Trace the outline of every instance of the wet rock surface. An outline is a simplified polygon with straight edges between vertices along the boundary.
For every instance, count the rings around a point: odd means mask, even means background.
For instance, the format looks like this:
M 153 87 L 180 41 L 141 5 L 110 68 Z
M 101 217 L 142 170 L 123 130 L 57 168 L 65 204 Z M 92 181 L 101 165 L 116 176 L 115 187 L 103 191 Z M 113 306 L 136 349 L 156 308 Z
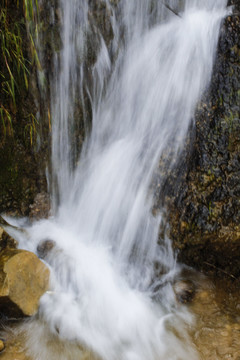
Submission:
M 50 199 L 49 194 L 45 192 L 40 192 L 42 193 L 39 193 L 35 196 L 34 201 L 30 206 L 30 210 L 29 217 L 31 220 L 38 220 L 46 218 L 48 218 L 50 213 Z
M 183 280 L 175 283 L 173 286 L 174 291 L 178 302 L 183 303 L 188 303 L 192 301 L 195 295 L 196 291 L 196 289 L 194 283 L 190 280 Z
M 0 311 L 1 315 L 11 318 L 15 318 L 34 315 L 38 309 L 38 303 L 40 298 L 48 288 L 49 282 L 49 269 L 39 260 L 35 254 L 27 251 L 14 249 L 6 249 L 0 252 Z
M 240 357 L 240 309 L 239 298 L 240 300 L 239 284 L 233 283 L 230 279 L 229 281 L 214 278 L 212 283 L 210 280 L 205 279 L 197 291 L 195 298 L 190 307 L 195 316 L 196 324 L 193 331 L 191 331 L 191 337 L 199 352 L 199 356 L 200 360 L 220 360 L 231 359 L 238 360 Z
M 39 257 L 39 258 L 43 259 L 47 256 L 50 251 L 56 247 L 56 242 L 50 239 L 46 239 L 46 240 L 41 241 L 37 247 L 37 254 Z
M 232 278 L 240 277 L 240 156 L 240 122 L 239 118 L 240 108 L 240 18 L 238 14 L 226 18 L 222 26 L 217 55 L 210 86 L 198 107 L 195 115 L 196 121 L 196 127 L 191 129 L 177 170 L 171 171 L 167 170 L 165 176 L 166 184 L 162 191 L 165 195 L 164 204 L 168 210 L 168 217 L 170 224 L 170 236 L 173 240 L 173 245 L 179 252 L 179 259 L 183 262 L 208 273 L 213 273 L 222 275 L 221 269 Z M 239 1 L 231 1 L 235 6 L 235 13 L 239 14 L 240 6 Z

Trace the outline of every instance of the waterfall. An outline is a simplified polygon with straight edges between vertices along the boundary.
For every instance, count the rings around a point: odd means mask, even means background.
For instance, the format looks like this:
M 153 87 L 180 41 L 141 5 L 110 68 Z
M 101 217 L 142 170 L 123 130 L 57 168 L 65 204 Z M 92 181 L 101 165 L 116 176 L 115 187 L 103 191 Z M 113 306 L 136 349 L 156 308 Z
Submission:
M 176 160 L 181 150 L 197 104 L 210 81 L 221 21 L 226 14 L 226 0 L 204 0 L 169 1 L 165 1 L 136 0 L 102 1 L 101 5 L 108 15 L 112 36 L 108 43 L 92 18 L 94 9 L 91 1 L 79 0 L 60 0 L 62 49 L 54 58 L 55 69 L 51 78 L 52 153 L 51 184 L 54 216 L 50 219 L 39 222 L 28 228 L 30 240 L 20 238 L 21 246 L 36 252 L 40 242 L 50 238 L 54 245 L 44 258 L 51 270 L 51 292 L 45 294 L 41 300 L 39 317 L 47 329 L 47 333 L 68 342 L 80 344 L 105 360 L 198 359 L 197 354 L 188 341 L 185 329 L 192 318 L 184 307 L 176 303 L 171 281 L 179 268 L 168 237 L 158 242 L 158 236 L 161 213 L 152 216 L 152 194 L 149 190 L 154 170 L 161 156 L 171 150 L 171 159 Z M 78 133 L 76 109 L 79 103 L 82 110 L 82 121 L 85 126 L 86 137 L 79 156 L 76 144 Z M 92 64 L 88 66 L 86 59 L 90 40 L 95 53 Z M 91 107 L 91 125 L 87 124 L 86 96 Z M 37 359 L 51 358 L 45 355 L 32 344 Z M 72 359 L 70 355 L 58 355 L 58 359 Z M 155 274 L 156 264 L 160 268 L 158 278 Z

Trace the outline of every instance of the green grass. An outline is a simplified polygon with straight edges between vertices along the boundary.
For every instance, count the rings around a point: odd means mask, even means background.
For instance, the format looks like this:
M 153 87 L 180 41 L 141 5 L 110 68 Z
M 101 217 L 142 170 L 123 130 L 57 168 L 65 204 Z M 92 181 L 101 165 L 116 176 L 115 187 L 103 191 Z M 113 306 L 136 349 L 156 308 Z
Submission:
M 29 114 L 29 115 L 27 118 L 27 124 L 25 125 L 24 132 L 24 136 L 26 141 L 29 141 L 32 147 L 35 142 L 37 134 L 37 129 L 38 121 L 34 115 L 33 114 Z
M 12 122 L 12 118 L 10 114 L 7 109 L 4 108 L 3 105 L 0 108 L 0 116 L 3 129 L 4 137 L 5 138 L 7 134 L 12 135 L 13 131 Z
M 0 64 L 0 106 L 1 142 L 5 139 L 7 135 L 12 136 L 14 133 L 14 125 L 17 119 L 18 103 L 23 95 L 28 93 L 29 88 L 29 77 L 30 73 L 34 67 L 41 71 L 41 66 L 37 52 L 34 39 L 37 39 L 38 33 L 38 23 L 39 15 L 38 0 L 15 0 L 16 10 L 10 5 L 10 1 L 5 0 L 0 10 L 0 49 L 1 53 Z M 37 122 L 34 114 L 30 114 L 25 118 L 26 122 L 24 130 L 24 137 L 28 132 L 32 146 L 36 137 Z M 26 51 L 27 46 L 30 50 L 30 59 Z M 16 18 L 13 18 L 16 12 Z

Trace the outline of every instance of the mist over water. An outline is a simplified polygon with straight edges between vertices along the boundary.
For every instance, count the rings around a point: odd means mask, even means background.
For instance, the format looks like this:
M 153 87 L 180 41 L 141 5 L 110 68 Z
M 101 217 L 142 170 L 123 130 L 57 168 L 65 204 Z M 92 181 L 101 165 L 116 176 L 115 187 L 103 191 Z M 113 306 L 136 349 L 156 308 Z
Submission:
M 175 15 L 159 1 L 141 0 L 137 1 L 121 0 L 115 5 L 105 0 L 106 8 L 109 13 L 113 34 L 110 44 L 106 45 L 103 36 L 95 24 L 90 27 L 88 19 L 90 9 L 86 1 L 80 0 L 61 1 L 62 49 L 55 59 L 55 69 L 51 85 L 52 149 L 51 183 L 53 215 L 51 219 L 36 223 L 28 229 L 30 240 L 20 237 L 20 245 L 35 252 L 41 240 L 50 239 L 57 244 L 44 258 L 51 270 L 51 291 L 42 297 L 39 316 L 42 321 L 36 336 L 41 338 L 47 349 L 47 337 L 52 336 L 71 342 L 73 353 L 77 343 L 106 360 L 198 359 L 198 355 L 188 342 L 185 327 L 190 326 L 192 319 L 184 307 L 176 303 L 174 293 L 170 283 L 179 270 L 169 239 L 165 238 L 158 245 L 158 234 L 161 215 L 153 216 L 151 212 L 152 196 L 149 190 L 153 172 L 161 156 L 170 147 L 175 161 L 181 150 L 186 134 L 193 118 L 196 105 L 210 80 L 221 21 L 226 14 L 226 0 L 167 2 L 180 16 Z M 84 110 L 84 94 L 89 95 L 92 111 L 91 131 L 86 138 L 79 157 L 74 146 L 75 111 L 76 95 Z M 92 69 L 86 69 L 85 59 L 89 38 L 97 44 L 98 54 Z M 30 339 L 29 346 L 37 359 L 75 359 L 72 354 L 45 355 Z M 155 264 L 163 276 L 155 278 Z

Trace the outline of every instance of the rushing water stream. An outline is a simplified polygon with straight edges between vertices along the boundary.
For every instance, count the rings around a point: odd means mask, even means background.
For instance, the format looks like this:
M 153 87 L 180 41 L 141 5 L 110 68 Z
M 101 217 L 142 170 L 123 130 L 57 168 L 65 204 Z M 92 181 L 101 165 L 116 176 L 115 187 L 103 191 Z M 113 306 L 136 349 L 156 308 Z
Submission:
M 55 57 L 55 68 L 51 82 L 52 148 L 52 163 L 49 180 L 52 194 L 53 215 L 51 219 L 39 222 L 28 228 L 29 240 L 19 234 L 21 246 L 35 252 L 43 240 L 50 239 L 55 246 L 43 257 L 51 270 L 51 291 L 42 296 L 38 318 L 31 323 L 27 344 L 32 357 L 37 360 L 56 359 L 81 359 L 82 347 L 104 360 L 143 360 L 166 359 L 193 360 L 201 357 L 188 335 L 194 320 L 189 310 L 177 303 L 172 285 L 181 270 L 167 237 L 158 242 L 158 234 L 161 215 L 153 216 L 151 212 L 152 196 L 149 192 L 153 171 L 162 155 L 171 148 L 171 159 L 176 160 L 194 116 L 195 107 L 210 80 L 221 21 L 226 14 L 226 0 L 206 0 L 168 1 L 168 5 L 177 11 L 177 16 L 160 1 L 140 0 L 121 0 L 116 3 L 105 0 L 113 35 L 108 45 L 96 25 L 90 29 L 88 19 L 90 10 L 85 0 L 60 0 L 62 49 Z M 76 96 L 84 109 L 84 93 L 88 96 L 91 105 L 92 117 L 91 131 L 86 138 L 79 157 L 75 148 L 76 124 Z M 89 38 L 96 44 L 97 56 L 93 66 L 88 68 L 83 60 L 86 55 Z M 161 275 L 155 276 L 156 263 Z

